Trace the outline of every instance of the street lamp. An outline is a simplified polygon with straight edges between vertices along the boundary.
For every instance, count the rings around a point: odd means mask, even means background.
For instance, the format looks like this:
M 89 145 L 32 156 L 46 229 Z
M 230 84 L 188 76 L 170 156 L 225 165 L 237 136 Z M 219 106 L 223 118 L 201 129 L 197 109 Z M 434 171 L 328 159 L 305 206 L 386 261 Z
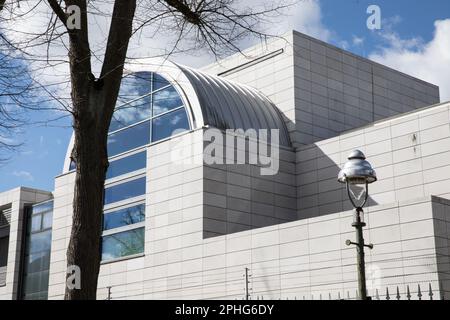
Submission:
M 347 193 L 350 200 L 355 209 L 354 221 L 352 225 L 356 230 L 356 243 L 347 240 L 346 243 L 349 246 L 354 244 L 357 248 L 358 284 L 359 296 L 361 300 L 367 300 L 367 295 L 365 269 L 364 247 L 367 247 L 373 250 L 373 244 L 366 245 L 364 242 L 363 233 L 363 227 L 366 225 L 363 219 L 363 208 L 367 202 L 368 198 L 368 185 L 378 180 L 377 179 L 376 173 L 370 164 L 366 159 L 365 155 L 359 150 L 355 150 L 350 153 L 347 161 L 338 176 L 338 182 L 346 184 Z M 353 191 L 352 187 L 361 185 L 365 187 L 364 191 L 364 197 L 361 201 L 362 192 L 358 198 Z

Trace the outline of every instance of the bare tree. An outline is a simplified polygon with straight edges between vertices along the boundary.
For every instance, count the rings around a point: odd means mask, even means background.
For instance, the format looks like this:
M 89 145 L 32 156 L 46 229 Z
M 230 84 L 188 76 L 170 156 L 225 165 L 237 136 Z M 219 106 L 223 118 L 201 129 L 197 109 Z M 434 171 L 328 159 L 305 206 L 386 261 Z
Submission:
M 68 41 L 67 54 L 70 71 L 71 98 L 67 104 L 63 98 L 60 102 L 73 117 L 74 145 L 71 157 L 76 164 L 76 174 L 73 204 L 73 217 L 72 230 L 67 255 L 67 266 L 76 265 L 81 269 L 81 289 L 77 290 L 66 289 L 65 299 L 95 299 L 101 257 L 100 253 L 104 186 L 106 171 L 108 167 L 107 141 L 108 131 L 115 107 L 127 57 L 127 53 L 131 37 L 149 27 L 159 31 L 178 34 L 168 53 L 179 50 L 206 48 L 217 56 L 230 52 L 240 51 L 239 42 L 250 35 L 265 39 L 268 35 L 260 25 L 272 17 L 280 14 L 281 10 L 294 3 L 268 1 L 265 5 L 253 7 L 245 1 L 229 0 L 110 0 L 113 9 L 99 74 L 94 75 L 92 62 L 99 60 L 97 53 L 92 51 L 88 30 L 89 21 L 96 12 L 95 1 L 79 0 L 46 0 L 54 15 L 49 21 L 45 34 L 37 34 L 33 40 L 42 42 L 60 41 L 65 45 Z M 74 17 L 65 11 L 72 6 L 79 8 L 79 18 L 80 28 L 72 27 L 71 22 Z M 18 47 L 30 48 L 30 44 L 18 43 Z M 47 50 L 47 61 L 52 61 L 50 50 Z M 0 9 L 5 1 L 0 0 Z M 64 60 L 59 56 L 55 61 Z

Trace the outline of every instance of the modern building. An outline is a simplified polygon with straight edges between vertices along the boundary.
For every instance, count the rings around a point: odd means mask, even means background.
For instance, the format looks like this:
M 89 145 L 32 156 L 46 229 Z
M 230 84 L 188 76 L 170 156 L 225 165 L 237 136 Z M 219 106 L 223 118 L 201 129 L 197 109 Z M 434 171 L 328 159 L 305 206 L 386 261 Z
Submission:
M 355 299 L 357 286 L 356 249 L 345 244 L 347 239 L 354 240 L 352 207 L 344 187 L 337 182 L 337 175 L 352 150 L 361 149 L 378 173 L 378 181 L 371 185 L 368 205 L 365 209 L 365 239 L 376 246 L 366 256 L 369 295 L 383 299 L 389 291 L 414 298 L 432 293 L 435 299 L 450 297 L 450 103 L 440 103 L 438 87 L 293 31 L 284 38 L 247 49 L 244 55 L 235 55 L 198 70 L 166 61 L 156 60 L 124 78 L 116 112 L 110 128 L 108 148 L 110 161 L 106 182 L 101 267 L 98 285 L 98 299 L 241 299 L 245 297 L 246 269 L 250 297 L 273 299 Z M 71 229 L 75 166 L 71 162 L 69 145 L 63 171 L 56 179 L 53 192 L 19 188 L 0 194 L 0 299 L 62 299 L 65 291 L 66 253 Z M 223 132 L 238 129 L 221 151 L 214 150 L 215 164 L 204 160 L 211 133 Z M 277 164 L 250 162 L 261 154 L 250 147 L 252 141 L 264 138 L 264 128 L 269 130 L 270 145 L 271 159 Z M 253 129 L 258 135 L 249 137 L 246 144 L 233 143 Z M 234 162 L 243 153 L 248 161 Z

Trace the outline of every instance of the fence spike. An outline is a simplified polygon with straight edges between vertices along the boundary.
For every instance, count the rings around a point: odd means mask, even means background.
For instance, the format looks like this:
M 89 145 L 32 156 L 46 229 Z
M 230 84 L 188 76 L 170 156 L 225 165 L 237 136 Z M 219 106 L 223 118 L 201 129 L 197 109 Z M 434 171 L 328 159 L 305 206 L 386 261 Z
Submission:
M 350 299 L 350 294 L 348 290 L 347 292 L 347 297 L 349 301 Z
M 375 296 L 376 300 L 380 300 L 380 298 L 378 289 L 377 287 Z
M 338 293 L 338 300 L 341 300 L 340 290 Z
M 294 296 L 294 300 L 297 300 L 297 296 Z
M 303 300 L 305 300 L 305 296 L 303 296 Z
M 329 295 L 329 300 L 332 300 L 332 296 L 330 292 Z
M 430 300 L 433 300 L 433 296 L 432 287 L 431 283 L 429 283 L 429 294 Z
M 397 285 L 396 291 L 397 295 L 396 294 L 396 299 L 399 300 L 401 299 L 399 288 Z
M 387 286 L 386 291 L 386 300 L 390 300 L 389 289 Z
M 420 284 L 418 284 L 418 296 L 419 300 L 422 300 L 422 296 Z
M 411 295 L 409 285 L 407 285 L 407 299 L 410 300 L 411 300 Z
M 320 294 L 320 300 L 322 300 L 322 294 Z

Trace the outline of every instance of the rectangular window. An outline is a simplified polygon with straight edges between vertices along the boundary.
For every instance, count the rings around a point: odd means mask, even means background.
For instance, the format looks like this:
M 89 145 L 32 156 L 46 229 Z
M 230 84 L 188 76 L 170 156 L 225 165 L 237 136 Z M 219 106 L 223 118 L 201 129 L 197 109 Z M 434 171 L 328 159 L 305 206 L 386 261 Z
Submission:
M 139 204 L 139 205 L 126 208 L 111 212 L 105 213 L 103 223 L 103 230 L 108 230 L 126 226 L 142 222 L 145 220 L 145 204 Z
M 150 140 L 150 122 L 146 121 L 137 125 L 118 132 L 113 134 L 109 135 L 108 140 L 108 155 L 109 157 L 134 149 L 149 144 Z
M 142 169 L 146 167 L 146 152 L 144 151 L 115 161 L 111 161 L 107 171 L 106 179 L 110 179 L 118 176 L 136 171 Z
M 143 227 L 139 228 L 114 234 L 103 237 L 102 242 L 102 260 L 104 261 L 111 260 L 127 256 L 143 253 L 144 251 L 144 239 L 145 231 Z
M 146 178 L 145 177 L 130 181 L 117 185 L 110 187 L 105 189 L 104 203 L 105 205 L 121 201 L 143 195 L 145 195 L 146 185 Z

